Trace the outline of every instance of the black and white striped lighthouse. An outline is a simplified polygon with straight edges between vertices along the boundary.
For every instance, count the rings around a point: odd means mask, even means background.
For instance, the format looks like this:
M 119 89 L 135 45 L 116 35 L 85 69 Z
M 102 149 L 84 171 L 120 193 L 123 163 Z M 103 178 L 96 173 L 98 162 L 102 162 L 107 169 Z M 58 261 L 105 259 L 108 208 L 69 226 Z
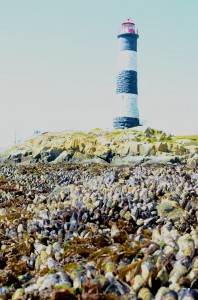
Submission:
M 139 36 L 135 28 L 135 24 L 128 19 L 127 22 L 122 23 L 121 31 L 118 36 L 119 47 L 118 60 L 118 65 L 116 85 L 116 97 L 115 112 L 115 116 L 113 120 L 113 124 L 114 128 L 129 128 L 141 125 L 139 124 L 139 115 L 137 103 L 138 88 L 137 85 L 137 40 Z

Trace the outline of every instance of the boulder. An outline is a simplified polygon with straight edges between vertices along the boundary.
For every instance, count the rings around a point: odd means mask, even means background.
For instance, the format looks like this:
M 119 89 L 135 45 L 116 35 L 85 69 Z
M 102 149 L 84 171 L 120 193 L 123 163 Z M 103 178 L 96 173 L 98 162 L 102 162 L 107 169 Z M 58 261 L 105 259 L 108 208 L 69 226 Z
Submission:
M 130 144 L 132 143 L 128 143 L 127 141 L 127 143 L 120 145 L 118 146 L 120 147 L 113 147 L 114 152 L 122 157 L 123 157 L 129 154 L 130 152 Z
M 87 144 L 86 144 L 84 148 L 84 153 L 90 155 L 94 155 L 96 150 L 96 146 L 95 146 L 91 143 Z
M 32 151 L 29 149 L 22 149 L 18 148 L 20 149 L 16 149 L 9 151 L 11 152 L 6 151 L 3 153 L 1 155 L 0 161 L 3 163 L 10 163 L 8 162 L 19 163 L 23 161 L 23 160 L 27 160 L 27 158 L 28 158 L 32 155 Z M 14 148 L 16 148 L 15 146 Z
M 103 158 L 96 157 L 95 158 L 89 159 L 82 161 L 83 164 L 100 164 L 109 165 L 109 163 L 105 160 L 101 159 Z
M 145 161 L 144 159 L 144 164 L 166 164 L 177 163 L 181 163 L 181 161 L 180 157 L 176 156 L 171 156 L 159 155 L 157 156 L 150 156 L 146 157 Z
M 173 221 L 177 221 L 181 219 L 183 215 L 184 211 L 181 207 L 179 207 L 177 203 L 175 201 L 171 201 L 167 199 L 163 199 L 161 203 L 157 205 L 158 216 L 159 215 L 161 217 L 166 217 L 173 220 Z
M 23 150 L 18 149 L 20 150 L 15 150 L 10 153 L 11 158 L 22 158 L 23 156 L 25 157 L 32 154 L 32 152 L 25 149 Z
M 157 139 L 159 140 L 157 141 L 162 141 L 166 139 L 167 137 L 165 133 L 161 133 L 163 134 L 159 135 Z
M 140 155 L 138 156 L 129 156 L 123 157 L 117 156 L 113 157 L 112 162 L 113 165 L 129 165 L 127 164 L 134 165 L 138 165 L 144 162 L 145 157 Z
M 191 155 L 198 154 L 198 147 L 193 145 L 189 145 L 191 146 L 184 147 L 187 149 L 188 153 L 193 154 Z
M 192 168 L 194 168 L 198 167 L 198 155 L 193 155 L 193 157 L 189 158 L 187 161 L 187 165 Z
M 50 149 L 45 152 L 39 154 L 41 154 L 41 158 L 43 158 L 43 161 L 47 163 L 47 162 L 51 162 L 55 160 L 63 151 L 63 149 L 53 148 Z
M 129 153 L 130 154 L 136 155 L 140 154 L 140 148 L 142 144 L 141 142 L 130 142 L 132 143 L 128 143 L 130 144 Z
M 189 153 L 189 150 L 184 147 L 183 145 L 175 144 L 168 143 L 168 149 L 172 152 L 177 155 L 186 155 L 184 154 Z
M 109 163 L 113 160 L 111 159 L 115 156 L 115 152 L 114 154 L 111 149 L 103 149 L 101 153 L 97 152 L 98 153 L 97 156 L 98 157 L 104 160 Z
M 64 200 L 65 197 L 70 194 L 71 186 L 67 185 L 68 186 L 61 186 L 57 185 L 49 195 L 49 197 L 48 197 L 50 201 L 54 199 L 58 199 L 59 198 L 63 200 Z
M 155 155 L 156 151 L 155 146 L 154 144 L 141 144 L 139 145 L 140 155 L 146 156 Z
M 58 163 L 63 163 L 67 162 L 72 158 L 73 154 L 74 153 L 65 150 L 53 161 L 51 162 L 55 164 Z
M 155 134 L 155 130 L 149 127 L 147 128 L 146 129 L 144 132 L 146 135 L 146 136 L 150 136 Z
M 85 161 L 89 160 L 93 158 L 93 156 L 84 154 L 79 152 L 75 152 L 71 159 L 70 160 L 71 163 L 81 163 Z
M 95 157 L 90 155 L 83 154 L 79 152 L 76 152 L 72 157 L 69 162 L 72 163 L 79 164 L 77 163 L 86 164 L 109 164 L 105 160 L 99 157 Z
M 80 147 L 79 142 L 79 140 L 77 138 L 73 138 L 68 145 L 68 149 L 70 149 L 74 151 L 80 151 L 79 147 L 80 148 L 81 147 L 82 148 L 83 147 L 83 143 L 82 142 Z
M 168 147 L 167 143 L 158 142 L 157 144 L 156 142 L 156 147 L 157 151 L 162 152 L 168 152 Z

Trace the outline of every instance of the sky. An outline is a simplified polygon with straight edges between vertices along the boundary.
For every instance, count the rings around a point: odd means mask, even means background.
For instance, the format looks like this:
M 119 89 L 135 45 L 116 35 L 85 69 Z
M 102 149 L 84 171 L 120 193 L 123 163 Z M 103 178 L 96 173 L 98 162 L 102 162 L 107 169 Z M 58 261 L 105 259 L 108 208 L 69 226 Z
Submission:
M 198 62 L 197 58 L 198 48 L 198 0 L 119 0 L 28 0 L 0 0 L 0 147 L 7 147 L 13 144 L 15 135 L 19 139 L 25 139 L 31 136 L 35 130 L 46 131 L 60 131 L 72 129 L 81 130 L 88 130 L 98 127 L 106 129 L 111 128 L 114 108 L 117 58 L 118 54 L 118 45 L 117 36 L 121 23 L 130 17 L 134 22 L 139 32 L 138 47 L 138 102 L 140 119 L 145 120 L 147 125 L 172 134 L 198 134 Z

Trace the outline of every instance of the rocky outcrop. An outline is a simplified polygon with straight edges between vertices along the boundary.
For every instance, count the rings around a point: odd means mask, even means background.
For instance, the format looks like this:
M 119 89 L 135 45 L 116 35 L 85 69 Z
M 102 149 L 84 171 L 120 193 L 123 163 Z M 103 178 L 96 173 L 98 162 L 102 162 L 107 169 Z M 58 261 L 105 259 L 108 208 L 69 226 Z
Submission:
M 189 166 L 193 168 L 194 168 L 198 167 L 198 155 L 196 155 L 198 154 L 194 155 L 187 160 L 188 167 Z
M 145 164 L 160 163 L 186 163 L 191 167 L 197 167 L 198 163 L 198 136 L 176 137 L 148 127 L 145 131 L 128 129 L 108 131 L 104 131 L 97 129 L 90 132 L 72 132 L 50 133 L 42 134 L 27 141 L 23 144 L 6 151 L 0 157 L 2 163 L 50 163 L 54 164 L 61 163 L 95 163 L 104 164 L 108 163 L 117 164 L 137 164 L 141 163 Z
M 181 219 L 183 217 L 185 210 L 184 210 L 174 201 L 170 201 L 166 199 L 163 199 L 161 203 L 157 206 L 158 215 L 161 217 L 165 217 L 169 219 L 170 220 L 177 221 Z

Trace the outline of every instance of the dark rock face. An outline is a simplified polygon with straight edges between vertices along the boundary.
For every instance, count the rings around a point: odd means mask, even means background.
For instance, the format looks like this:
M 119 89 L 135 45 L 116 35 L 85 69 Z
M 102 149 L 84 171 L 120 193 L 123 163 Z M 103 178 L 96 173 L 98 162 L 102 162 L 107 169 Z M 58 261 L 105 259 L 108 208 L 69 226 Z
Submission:
M 119 72 L 117 76 L 116 91 L 117 94 L 121 93 L 125 93 L 138 94 L 137 83 L 137 72 L 132 70 L 125 70 L 120 72 Z
M 55 164 L 56 163 L 62 163 L 67 162 L 72 159 L 73 153 L 71 152 L 69 152 L 65 150 L 66 151 L 64 151 L 59 155 L 57 156 L 55 160 L 53 160 Z
M 139 36 L 136 34 L 129 34 L 125 33 L 127 34 L 122 34 L 118 35 L 118 37 L 120 41 L 120 47 L 119 51 L 128 50 L 137 51 L 137 40 Z
M 129 128 L 133 127 L 140 126 L 139 120 L 138 118 L 124 117 L 116 117 L 115 119 L 114 117 L 113 124 L 114 128 L 121 129 L 125 128 Z
M 99 158 L 104 160 L 105 161 L 109 163 L 111 163 L 112 160 L 115 155 L 115 153 L 113 153 L 110 149 L 108 152 L 103 154 L 99 156 Z
M 44 155 L 48 158 L 46 158 L 47 162 L 50 162 L 56 159 L 63 151 L 62 149 L 51 149 L 50 151 L 46 152 L 46 155 Z
M 64 151 L 61 149 L 50 149 L 45 152 L 36 154 L 31 161 L 31 163 L 35 163 L 41 161 L 45 162 L 45 163 L 53 161 Z

